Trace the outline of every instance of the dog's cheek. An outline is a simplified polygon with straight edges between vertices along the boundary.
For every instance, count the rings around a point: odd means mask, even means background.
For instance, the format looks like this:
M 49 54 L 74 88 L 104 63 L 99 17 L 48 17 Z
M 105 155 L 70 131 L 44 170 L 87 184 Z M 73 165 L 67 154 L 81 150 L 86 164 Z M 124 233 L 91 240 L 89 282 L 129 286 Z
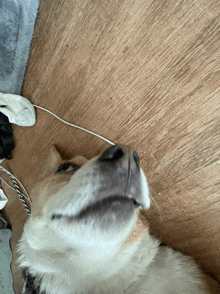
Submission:
M 143 213 L 143 210 L 140 208 L 136 209 L 137 219 L 133 228 L 133 229 L 129 235 L 126 239 L 122 244 L 122 246 L 123 246 L 137 242 L 141 241 L 149 232 L 149 225 L 147 220 Z
M 42 215 L 42 211 L 44 206 L 50 198 L 54 195 L 64 186 L 68 183 L 71 177 L 71 175 L 65 175 L 59 176 L 53 175 L 51 176 L 46 178 L 39 184 L 34 188 L 31 194 L 32 203 L 32 207 L 31 211 L 32 217 L 38 217 Z
M 30 196 L 32 201 L 31 206 L 31 216 L 33 217 L 37 217 L 41 215 L 41 210 L 42 208 L 39 202 L 39 199 L 40 197 L 43 193 L 43 186 L 41 184 L 37 184 L 33 189 L 31 192 Z

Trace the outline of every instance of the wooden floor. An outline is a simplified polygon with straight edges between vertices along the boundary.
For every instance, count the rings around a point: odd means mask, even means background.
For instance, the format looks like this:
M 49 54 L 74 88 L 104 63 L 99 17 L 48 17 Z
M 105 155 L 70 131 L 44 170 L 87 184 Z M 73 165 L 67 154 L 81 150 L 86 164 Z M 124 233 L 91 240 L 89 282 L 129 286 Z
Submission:
M 99 133 L 116 143 L 126 144 L 134 147 L 140 156 L 142 167 L 147 175 L 154 201 L 150 210 L 145 213 L 150 222 L 151 232 L 170 246 L 192 256 L 204 270 L 220 280 L 220 77 L 220 0 L 104 0 L 100 1 L 96 0 L 42 0 L 38 17 L 22 94 L 33 103 L 47 108 L 66 120 Z M 16 177 L 20 179 L 29 192 L 32 189 L 43 169 L 50 146 L 54 143 L 64 158 L 70 158 L 77 154 L 91 158 L 110 146 L 101 140 L 66 125 L 41 110 L 37 110 L 37 124 L 29 128 L 13 125 L 16 147 L 13 152 L 14 159 L 6 165 Z M 4 211 L 5 215 L 12 225 L 13 232 L 11 244 L 15 258 L 15 246 L 21 233 L 26 216 L 16 194 L 5 188 L 10 200 Z M 18 294 L 21 286 L 21 275 L 13 261 L 14 287 Z

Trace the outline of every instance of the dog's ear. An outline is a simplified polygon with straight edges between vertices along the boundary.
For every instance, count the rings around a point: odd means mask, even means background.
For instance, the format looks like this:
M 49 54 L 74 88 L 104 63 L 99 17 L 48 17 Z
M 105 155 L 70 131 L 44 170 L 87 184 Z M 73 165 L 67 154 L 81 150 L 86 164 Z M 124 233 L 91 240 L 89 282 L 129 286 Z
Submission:
M 63 160 L 60 154 L 57 150 L 54 144 L 49 151 L 49 153 L 46 164 L 44 168 L 44 170 L 40 177 L 41 178 L 45 177 L 45 176 L 55 172 L 60 164 L 61 164 Z

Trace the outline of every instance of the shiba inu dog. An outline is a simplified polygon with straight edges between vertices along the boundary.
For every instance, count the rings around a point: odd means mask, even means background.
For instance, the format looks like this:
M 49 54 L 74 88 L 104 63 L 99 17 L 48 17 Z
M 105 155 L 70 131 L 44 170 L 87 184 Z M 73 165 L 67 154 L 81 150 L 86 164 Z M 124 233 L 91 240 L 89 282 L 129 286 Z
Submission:
M 166 246 L 159 246 L 160 242 L 149 233 L 149 227 L 146 219 L 142 214 L 143 210 L 150 207 L 149 191 L 147 181 L 139 162 L 139 158 L 136 152 L 129 147 L 121 145 L 114 145 L 106 150 L 103 154 L 88 161 L 83 157 L 79 156 L 67 163 L 63 161 L 54 146 L 41 179 L 32 192 L 32 213 L 25 225 L 19 245 L 20 257 L 18 261 L 29 273 L 34 281 L 33 285 L 39 289 L 35 293 L 58 294 L 118 294 L 122 293 L 133 294 L 179 294 L 201 294 L 214 293 L 208 286 L 202 273 L 192 259 Z

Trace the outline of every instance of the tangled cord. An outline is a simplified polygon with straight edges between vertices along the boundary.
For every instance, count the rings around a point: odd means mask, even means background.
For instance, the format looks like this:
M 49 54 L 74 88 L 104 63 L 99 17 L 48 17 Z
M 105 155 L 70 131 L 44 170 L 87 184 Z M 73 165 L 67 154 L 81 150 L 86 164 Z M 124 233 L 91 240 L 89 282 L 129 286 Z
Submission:
M 31 200 L 28 193 L 24 187 L 20 182 L 20 181 L 13 176 L 9 171 L 5 169 L 1 166 L 0 165 L 0 170 L 6 172 L 10 177 L 13 184 L 14 188 L 7 183 L 4 179 L 0 177 L 3 182 L 9 187 L 16 191 L 17 194 L 21 202 L 24 207 L 24 211 L 25 210 L 27 215 L 30 215 L 31 213 L 31 212 L 26 203 L 25 198 L 30 202 L 31 205 Z M 27 196 L 21 193 L 19 187 L 18 182 L 24 190 Z
M 10 177 L 13 184 L 14 188 L 7 183 L 4 179 L 0 177 L 0 178 L 7 186 L 16 191 L 17 194 L 22 204 L 23 205 L 27 215 L 30 215 L 31 213 L 30 209 L 29 209 L 25 199 L 27 199 L 30 203 L 30 207 L 31 205 L 31 201 L 30 197 L 28 193 L 24 187 L 17 178 L 13 175 L 7 170 L 0 166 L 0 170 L 6 172 Z M 112 145 L 116 145 L 114 143 L 109 140 L 98 134 L 81 127 L 70 123 L 62 119 L 52 112 L 48 110 L 47 109 L 37 105 L 34 105 L 35 107 L 43 110 L 51 114 L 59 120 L 66 124 L 81 130 L 98 137 L 99 138 L 103 140 Z M 18 183 L 19 183 L 21 187 L 22 187 L 26 194 L 25 196 L 21 191 L 20 191 Z

